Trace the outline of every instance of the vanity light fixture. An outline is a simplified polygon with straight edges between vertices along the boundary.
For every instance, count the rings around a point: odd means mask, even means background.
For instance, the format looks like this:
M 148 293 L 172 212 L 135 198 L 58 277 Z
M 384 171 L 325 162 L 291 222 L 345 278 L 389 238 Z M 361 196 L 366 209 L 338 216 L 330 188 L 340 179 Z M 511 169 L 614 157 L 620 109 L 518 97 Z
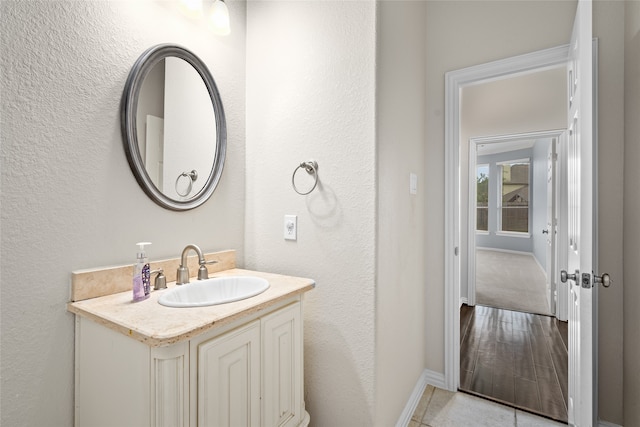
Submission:
M 215 0 L 211 8 L 210 20 L 213 27 L 214 33 L 221 35 L 228 35 L 230 32 L 230 25 L 229 12 L 226 4 L 224 0 Z
M 209 9 L 208 13 L 205 13 L 205 8 L 203 4 L 203 0 L 180 0 L 179 4 L 184 14 L 193 18 L 205 18 L 209 20 L 209 23 L 215 33 L 219 35 L 226 35 L 230 34 L 230 25 L 229 12 L 226 4 L 224 0 L 214 0 Z
M 184 13 L 189 16 L 194 17 L 202 17 L 203 4 L 202 0 L 180 0 L 180 6 Z

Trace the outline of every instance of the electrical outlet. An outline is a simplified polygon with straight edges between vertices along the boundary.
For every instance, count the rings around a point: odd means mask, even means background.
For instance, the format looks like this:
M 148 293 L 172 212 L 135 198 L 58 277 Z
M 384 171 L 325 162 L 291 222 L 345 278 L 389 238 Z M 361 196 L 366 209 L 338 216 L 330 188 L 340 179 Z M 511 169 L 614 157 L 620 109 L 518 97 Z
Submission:
M 297 215 L 284 215 L 284 240 L 297 240 Z

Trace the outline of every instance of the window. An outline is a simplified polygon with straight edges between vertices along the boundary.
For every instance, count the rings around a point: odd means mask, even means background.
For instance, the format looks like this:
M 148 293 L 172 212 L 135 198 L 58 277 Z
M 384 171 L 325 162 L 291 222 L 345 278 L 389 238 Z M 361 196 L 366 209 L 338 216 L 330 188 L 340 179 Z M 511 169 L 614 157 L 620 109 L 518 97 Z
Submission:
M 488 232 L 488 201 L 489 179 L 489 165 L 478 165 L 476 169 L 476 181 L 477 185 L 476 192 L 476 230 L 481 231 Z
M 500 195 L 498 208 L 499 216 L 500 231 L 504 232 L 529 233 L 529 200 L 530 196 L 529 185 L 529 159 L 498 163 L 501 178 L 499 192 Z

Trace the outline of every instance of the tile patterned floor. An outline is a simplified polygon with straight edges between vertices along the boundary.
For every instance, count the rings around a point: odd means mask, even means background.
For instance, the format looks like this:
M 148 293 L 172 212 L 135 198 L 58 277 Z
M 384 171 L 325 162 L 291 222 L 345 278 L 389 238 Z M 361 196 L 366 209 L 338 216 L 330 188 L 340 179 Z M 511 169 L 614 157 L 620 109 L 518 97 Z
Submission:
M 562 422 L 567 422 L 567 403 L 568 359 L 566 340 L 566 323 L 558 321 L 552 317 L 480 306 L 472 307 L 463 305 L 461 312 L 460 390 L 475 394 L 546 416 Z
M 460 392 L 451 392 L 439 389 L 432 386 L 427 386 L 408 427 L 557 427 L 566 426 L 566 424 L 554 421 L 497 403 L 471 395 Z

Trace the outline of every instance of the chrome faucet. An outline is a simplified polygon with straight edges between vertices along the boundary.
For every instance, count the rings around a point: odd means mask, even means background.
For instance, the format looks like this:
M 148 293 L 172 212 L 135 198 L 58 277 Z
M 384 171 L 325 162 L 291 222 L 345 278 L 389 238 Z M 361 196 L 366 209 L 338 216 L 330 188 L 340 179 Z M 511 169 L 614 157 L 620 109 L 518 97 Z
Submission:
M 181 264 L 177 270 L 176 279 L 176 285 L 188 284 L 190 275 L 187 265 L 187 255 L 190 250 L 194 250 L 198 256 L 199 260 L 198 280 L 204 280 L 208 279 L 208 272 L 206 264 L 213 264 L 218 262 L 214 260 L 210 261 L 205 260 L 201 250 L 196 244 L 188 244 L 183 250 L 181 256 Z

